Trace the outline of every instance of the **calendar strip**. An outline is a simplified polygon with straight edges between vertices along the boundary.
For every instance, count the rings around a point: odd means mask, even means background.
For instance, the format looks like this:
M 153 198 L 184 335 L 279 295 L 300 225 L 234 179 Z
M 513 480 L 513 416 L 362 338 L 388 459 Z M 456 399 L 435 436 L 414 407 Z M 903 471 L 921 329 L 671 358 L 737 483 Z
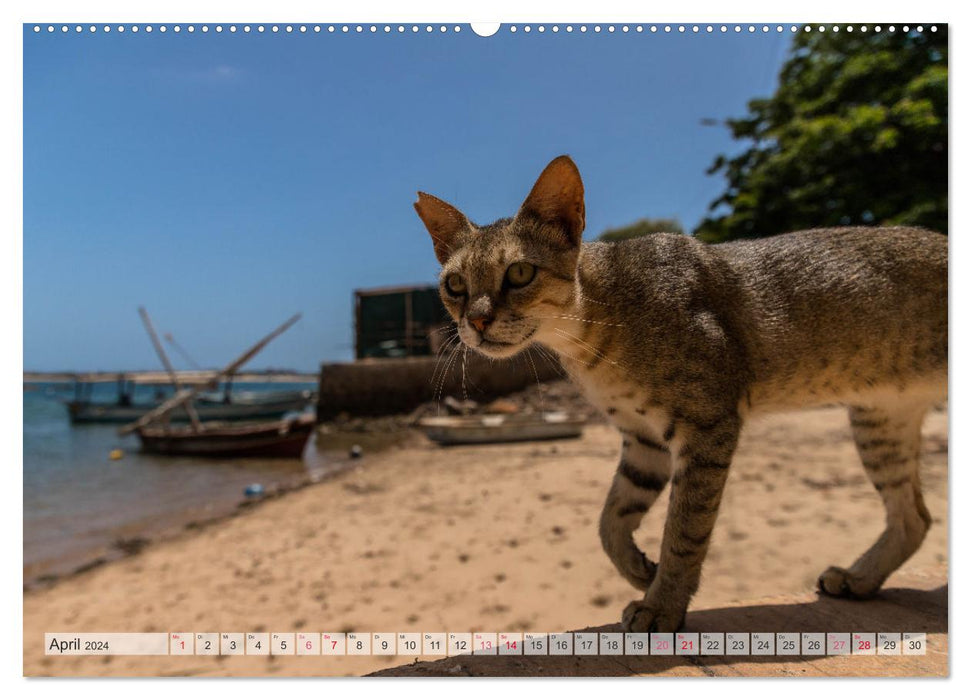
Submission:
M 222 656 L 357 656 L 447 657 L 466 655 L 487 655 L 716 656 L 818 656 L 926 655 L 926 633 L 869 633 L 725 632 L 633 633 L 611 632 L 538 633 L 534 632 L 303 632 L 249 633 L 239 632 L 205 633 L 183 632 L 157 633 L 69 633 L 45 633 L 45 647 L 47 656 L 165 655 Z

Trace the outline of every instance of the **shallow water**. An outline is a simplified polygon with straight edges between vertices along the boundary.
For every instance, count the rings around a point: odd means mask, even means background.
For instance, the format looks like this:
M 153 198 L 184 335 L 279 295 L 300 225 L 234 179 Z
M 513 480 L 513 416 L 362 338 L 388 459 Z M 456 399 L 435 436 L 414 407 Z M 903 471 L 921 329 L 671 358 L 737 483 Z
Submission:
M 89 560 L 115 552 L 118 541 L 136 537 L 152 537 L 160 532 L 230 512 L 244 498 L 243 489 L 254 481 L 269 489 L 277 485 L 296 484 L 341 468 L 343 460 L 333 453 L 319 452 L 312 439 L 301 460 L 235 459 L 168 457 L 140 453 L 137 436 L 118 437 L 115 425 L 71 425 L 63 401 L 74 397 L 71 388 L 56 384 L 35 384 L 23 392 L 24 575 L 27 582 L 41 575 L 66 573 Z M 310 388 L 314 385 L 238 383 L 238 390 Z M 115 385 L 99 385 L 93 398 L 111 400 L 115 395 Z M 150 400 L 152 388 L 142 387 L 135 400 Z M 119 460 L 110 460 L 109 453 L 120 448 L 125 455 Z

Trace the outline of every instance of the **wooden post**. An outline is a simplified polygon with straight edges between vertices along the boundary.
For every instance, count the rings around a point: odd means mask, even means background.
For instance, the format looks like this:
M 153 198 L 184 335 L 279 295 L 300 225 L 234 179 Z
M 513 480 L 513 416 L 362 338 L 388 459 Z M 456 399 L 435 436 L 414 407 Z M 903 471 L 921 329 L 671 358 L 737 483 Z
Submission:
M 405 341 L 406 353 L 409 358 L 414 355 L 412 331 L 413 321 L 413 314 L 412 291 L 410 289 L 405 292 Z
M 356 290 L 354 294 L 355 324 L 355 359 L 361 359 L 363 355 L 362 328 L 362 324 L 361 305 L 362 301 L 360 292 Z
M 193 399 L 204 390 L 218 386 L 219 379 L 233 374 L 263 349 L 266 345 L 285 331 L 301 318 L 299 312 L 258 342 L 234 361 L 221 370 L 210 375 L 206 381 L 193 388 L 181 389 L 171 398 L 136 421 L 121 427 L 118 431 L 118 435 L 126 435 L 157 420 L 166 415 L 186 402 Z
M 155 331 L 154 327 L 146 309 L 140 306 L 138 310 L 150 338 L 157 353 L 172 381 L 177 394 L 183 388 L 174 369 Z M 192 402 L 187 402 L 185 408 L 191 421 L 193 429 L 196 433 L 202 431 L 202 425 Z

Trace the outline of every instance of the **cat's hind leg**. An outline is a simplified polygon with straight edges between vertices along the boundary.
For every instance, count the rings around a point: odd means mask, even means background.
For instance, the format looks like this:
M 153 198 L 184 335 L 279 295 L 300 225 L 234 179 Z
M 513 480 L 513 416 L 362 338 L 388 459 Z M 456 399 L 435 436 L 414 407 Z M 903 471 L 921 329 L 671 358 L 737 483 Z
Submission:
M 822 573 L 818 583 L 820 590 L 827 594 L 846 597 L 867 597 L 875 594 L 886 578 L 918 549 L 931 523 L 931 517 L 922 498 L 919 474 L 919 462 L 921 446 L 921 426 L 928 407 L 924 404 L 912 405 L 903 404 L 894 406 L 866 407 L 852 407 L 849 413 L 853 437 L 869 478 L 882 497 L 886 512 L 886 527 L 878 540 L 848 569 L 831 567 Z
M 622 431 L 623 439 L 621 459 L 601 515 L 599 531 L 604 550 L 620 573 L 636 588 L 646 591 L 653 581 L 657 565 L 649 560 L 634 542 L 632 535 L 669 480 L 671 472 L 671 459 L 666 447 L 641 433 Z

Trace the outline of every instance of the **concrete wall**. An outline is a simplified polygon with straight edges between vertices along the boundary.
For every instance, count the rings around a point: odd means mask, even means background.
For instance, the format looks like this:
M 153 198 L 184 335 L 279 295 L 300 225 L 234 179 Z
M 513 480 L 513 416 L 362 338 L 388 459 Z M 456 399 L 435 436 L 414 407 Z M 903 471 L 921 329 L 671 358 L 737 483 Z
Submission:
M 562 376 L 559 367 L 532 351 L 532 362 L 524 355 L 501 361 L 492 361 L 470 350 L 466 353 L 463 385 L 463 351 L 451 357 L 446 353 L 442 359 L 431 357 L 362 360 L 350 363 L 326 363 L 321 366 L 318 411 L 318 418 L 325 421 L 343 412 L 353 415 L 374 416 L 409 412 L 422 403 L 450 396 L 460 399 L 466 397 L 478 401 L 490 400 L 519 390 L 539 380 L 546 381 Z

